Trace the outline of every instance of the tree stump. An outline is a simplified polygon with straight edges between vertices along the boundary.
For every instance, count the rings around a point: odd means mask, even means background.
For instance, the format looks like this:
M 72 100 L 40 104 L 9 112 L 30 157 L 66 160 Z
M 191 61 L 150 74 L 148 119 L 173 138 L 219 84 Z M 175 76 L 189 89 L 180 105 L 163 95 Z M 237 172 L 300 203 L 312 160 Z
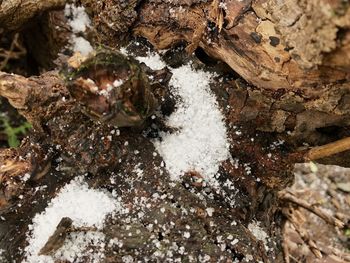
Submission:
M 82 19 L 81 9 L 76 9 L 69 15 L 64 16 L 64 1 L 39 1 L 35 8 L 30 1 L 10 1 L 1 2 L 0 20 L 2 32 L 19 32 L 24 38 L 29 54 L 38 54 L 33 44 L 47 47 L 47 56 L 34 56 L 34 60 L 40 75 L 27 77 L 0 72 L 0 94 L 32 124 L 34 129 L 18 148 L 0 149 L 0 246 L 4 261 L 15 262 L 42 260 L 46 262 L 70 262 L 63 250 L 78 232 L 86 238 L 90 235 L 103 236 L 102 246 L 91 241 L 80 252 L 77 262 L 93 262 L 95 253 L 99 262 L 283 262 L 282 228 L 286 219 L 278 192 L 293 183 L 293 164 L 316 158 L 318 162 L 347 165 L 349 127 L 350 121 L 348 99 L 350 92 L 350 11 L 349 4 L 339 0 L 286 1 L 266 0 L 244 1 L 214 0 L 80 1 L 92 22 L 86 32 L 76 30 L 79 25 L 71 23 L 72 19 Z M 204 170 L 188 169 L 176 181 L 165 158 L 157 146 L 163 134 L 179 134 L 184 127 L 171 127 L 167 121 L 186 101 L 179 97 L 175 73 L 184 70 L 184 77 L 191 72 L 184 69 L 210 73 L 211 80 L 207 87 L 222 117 L 228 144 L 226 158 L 218 161 L 216 175 L 208 179 Z M 38 215 L 44 215 L 68 184 L 78 184 L 82 179 L 89 189 L 97 189 L 119 201 L 123 208 L 107 216 L 102 227 L 94 229 L 74 226 L 60 222 L 39 249 L 30 250 L 31 235 Z M 73 52 L 67 45 L 82 43 L 81 37 L 88 39 L 95 50 L 85 57 Z M 158 57 L 161 68 L 152 68 L 150 54 Z M 31 25 L 44 25 L 46 29 L 41 31 Z M 68 22 L 71 29 L 57 27 Z M 195 79 L 186 79 L 187 83 L 199 81 Z M 215 135 L 204 140 L 215 140 Z M 60 55 L 52 51 L 61 49 Z M 42 35 L 49 38 L 46 44 Z M 70 223 L 75 221 L 64 216 Z

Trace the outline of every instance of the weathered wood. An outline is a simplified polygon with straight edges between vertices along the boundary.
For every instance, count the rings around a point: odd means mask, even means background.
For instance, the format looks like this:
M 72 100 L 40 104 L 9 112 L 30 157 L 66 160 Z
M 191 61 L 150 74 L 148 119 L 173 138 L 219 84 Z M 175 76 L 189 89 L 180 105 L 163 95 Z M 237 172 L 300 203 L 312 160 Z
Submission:
M 118 44 L 120 36 L 126 37 L 129 33 L 126 28 L 132 30 L 133 35 L 145 37 L 157 51 L 174 47 L 187 42 L 187 50 L 192 51 L 197 47 L 204 51 L 209 57 L 226 63 L 237 74 L 245 80 L 231 83 L 237 89 L 232 91 L 231 98 L 237 105 L 231 115 L 237 122 L 254 126 L 257 130 L 284 134 L 288 133 L 287 139 L 296 144 L 308 143 L 312 145 L 322 145 L 348 136 L 348 127 L 350 123 L 350 107 L 348 102 L 350 95 L 350 62 L 349 55 L 350 41 L 350 10 L 349 5 L 340 0 L 288 1 L 264 0 L 248 1 L 174 1 L 170 3 L 166 1 L 148 0 L 136 5 L 136 2 L 103 5 L 89 1 L 82 1 L 92 18 L 94 25 L 104 31 L 103 36 L 97 32 L 97 38 L 104 43 L 110 45 Z M 113 12 L 118 12 L 121 17 L 131 15 L 132 19 L 126 21 L 121 19 L 109 23 L 98 16 L 101 12 L 111 20 Z
M 64 7 L 66 0 L 13 0 L 4 0 L 0 2 L 0 27 L 6 31 L 17 30 L 24 26 L 24 24 L 31 20 L 33 18 L 49 10 L 58 9 Z
M 187 241 L 174 230 L 170 231 L 167 239 L 183 243 L 190 255 L 197 256 L 206 239 L 204 251 L 213 261 L 243 259 L 252 253 L 255 261 L 274 262 L 282 259 L 281 247 L 272 243 L 281 241 L 282 218 L 276 192 L 293 182 L 292 167 L 294 162 L 303 160 L 308 149 L 297 150 L 305 143 L 321 145 L 349 136 L 350 116 L 350 77 L 349 42 L 350 12 L 349 4 L 339 0 L 284 1 L 270 0 L 217 1 L 195 0 L 97 1 L 81 0 L 92 20 L 91 36 L 95 46 L 102 44 L 113 47 L 119 47 L 132 36 L 143 36 L 158 50 L 169 49 L 164 58 L 178 46 L 185 43 L 187 52 L 196 54 L 201 61 L 210 60 L 212 66 L 203 64 L 190 54 L 179 54 L 185 61 L 192 60 L 209 70 L 216 70 L 225 77 L 225 81 L 214 83 L 213 88 L 226 118 L 231 157 L 241 161 L 237 165 L 228 160 L 220 165 L 221 183 L 230 182 L 240 191 L 233 197 L 232 189 L 222 186 L 223 193 L 211 192 L 212 197 L 202 192 L 214 190 L 192 181 L 191 176 L 186 176 L 183 183 L 170 183 L 166 169 L 160 165 L 161 157 L 152 157 L 155 150 L 149 139 L 140 134 L 140 128 L 123 127 L 114 142 L 108 139 L 116 123 L 122 120 L 112 109 L 117 96 L 106 99 L 99 95 L 107 88 L 91 89 L 89 78 L 100 84 L 110 84 L 116 78 L 108 76 L 100 81 L 93 78 L 94 74 L 71 75 L 70 82 L 64 82 L 57 72 L 46 72 L 37 77 L 27 78 L 0 72 L 0 95 L 5 97 L 34 125 L 35 130 L 19 150 L 1 150 L 0 158 L 8 164 L 0 170 L 2 206 L 6 208 L 0 214 L 12 220 L 9 224 L 10 233 L 21 233 L 13 242 L 0 242 L 7 252 L 7 259 L 20 259 L 24 254 L 11 255 L 11 249 L 23 246 L 28 219 L 25 215 L 33 215 L 34 211 L 41 211 L 46 201 L 29 191 L 31 187 L 64 175 L 60 183 L 51 183 L 60 186 L 77 172 L 95 175 L 88 179 L 93 187 L 118 188 L 124 203 L 130 204 L 132 220 L 137 220 L 130 231 L 141 233 L 138 239 L 128 237 L 124 226 L 131 220 L 122 216 L 115 221 L 110 219 L 105 230 L 107 239 L 122 238 L 126 240 L 124 249 L 107 248 L 107 262 L 118 262 L 125 253 L 132 253 L 138 259 L 151 258 L 163 261 L 164 255 L 154 256 L 155 248 L 146 242 L 152 235 L 157 235 L 163 226 L 168 227 L 170 217 L 179 229 L 188 224 L 197 234 Z M 64 1 L 40 1 L 36 7 L 29 7 L 32 1 L 23 1 L 23 6 L 15 1 L 2 2 L 0 19 L 6 30 L 17 30 L 34 16 L 52 8 L 63 6 Z M 256 240 L 247 229 L 247 224 L 253 219 L 260 220 L 271 234 L 272 251 L 267 252 L 262 243 Z M 140 221 L 137 216 L 140 208 L 134 197 L 148 197 L 155 193 L 161 195 L 166 194 L 165 200 L 151 200 L 146 217 Z M 236 247 L 219 248 L 217 238 L 221 232 L 239 237 L 242 242 Z M 162 86 L 167 86 L 167 71 L 156 73 L 141 67 L 142 72 L 152 75 Z M 28 203 L 15 198 L 24 193 L 24 200 L 31 200 L 32 195 L 43 201 L 33 209 Z M 145 164 L 142 181 L 133 170 L 141 159 Z M 148 117 L 148 113 L 134 122 L 122 118 L 124 126 L 138 124 Z M 34 151 L 38 152 L 36 158 L 22 160 L 18 157 Z M 18 183 L 17 178 L 28 172 L 31 176 L 29 182 Z M 163 223 L 153 231 L 143 226 L 155 221 Z M 208 206 L 215 208 L 216 212 L 212 218 L 204 212 Z M 228 196 L 235 199 L 234 208 L 222 200 Z M 111 114 L 106 118 L 98 111 L 100 105 Z M 194 211 L 191 215 L 182 215 L 182 208 Z M 110 176 L 119 173 L 115 183 L 110 183 Z M 133 154 L 141 144 L 143 148 L 139 155 Z M 47 193 L 52 197 L 56 190 L 51 188 Z M 16 222 L 22 222 L 24 216 L 27 220 L 18 227 Z M 160 207 L 165 208 L 166 214 L 159 213 Z M 228 65 L 224 72 L 219 63 Z M 7 231 L 0 239 L 7 241 Z M 237 226 L 227 225 L 231 221 L 237 222 Z M 152 105 L 154 97 L 159 99 L 161 95 L 153 94 Z M 14 207 L 20 201 L 23 208 Z M 145 88 L 149 89 L 152 83 L 146 83 Z M 287 142 L 274 144 L 279 139 Z M 122 102 L 129 106 L 130 99 Z M 245 164 L 250 164 L 248 173 Z M 36 45 L 29 45 L 29 50 Z M 340 160 L 329 160 L 334 163 Z
M 0 72 L 0 96 L 7 98 L 12 105 L 37 129 L 42 130 L 42 124 L 54 115 L 56 111 L 62 109 L 67 103 L 61 98 L 70 96 L 64 84 L 63 79 L 59 77 L 58 72 L 48 72 L 38 77 L 26 78 L 22 76 L 14 74 L 9 74 L 4 72 Z M 51 103 L 53 102 L 57 103 L 54 105 Z
M 211 56 L 227 63 L 230 67 L 247 81 L 259 88 L 276 90 L 283 89 L 287 91 L 301 91 L 307 94 L 317 93 L 324 85 L 335 84 L 339 81 L 349 81 L 349 70 L 350 64 L 348 54 L 343 57 L 336 54 L 347 54 L 350 45 L 348 40 L 350 32 L 346 29 L 350 26 L 350 8 L 342 1 L 298 1 L 294 0 L 283 2 L 272 0 L 256 1 L 193 1 L 188 5 L 183 5 L 179 2 L 175 2 L 171 5 L 162 1 L 146 1 L 138 11 L 139 19 L 133 27 L 133 33 L 146 37 L 157 49 L 165 49 L 175 45 L 180 41 L 186 41 L 191 44 L 194 39 L 199 39 L 196 44 L 202 48 Z M 211 10 L 220 4 L 220 13 L 224 13 L 223 24 L 216 24 L 216 17 L 210 17 Z M 333 60 L 333 53 L 338 58 Z
M 190 256 L 197 258 L 209 255 L 214 261 L 252 258 L 269 262 L 274 258 L 281 259 L 282 255 L 277 245 L 281 238 L 278 224 L 273 223 L 277 208 L 276 191 L 290 184 L 292 180 L 291 167 L 294 159 L 288 156 L 289 150 L 284 146 L 277 146 L 270 149 L 270 140 L 265 136 L 257 136 L 254 141 L 249 139 L 256 136 L 256 130 L 244 130 L 244 136 L 237 135 L 229 118 L 230 108 L 223 105 L 231 105 L 228 97 L 220 91 L 220 86 L 214 88 L 224 109 L 228 124 L 230 140 L 234 142 L 231 151 L 232 157 L 240 160 L 240 164 L 234 164 L 228 160 L 221 165 L 220 170 L 222 188 L 217 189 L 205 184 L 199 184 L 189 175 L 184 177 L 184 182 L 171 182 L 167 170 L 161 164 L 163 160 L 160 155 L 154 156 L 155 149 L 149 138 L 142 135 L 139 128 L 120 127 L 120 134 L 116 134 L 115 127 L 109 125 L 109 119 L 92 120 L 78 103 L 82 103 L 84 107 L 93 105 L 101 99 L 99 92 L 106 88 L 104 81 L 110 81 L 116 79 L 115 71 L 108 71 L 111 64 L 110 56 L 106 56 L 107 62 L 98 61 L 89 71 L 89 59 L 81 65 L 84 71 L 73 69 L 67 71 L 67 82 L 63 82 L 57 74 L 49 72 L 38 77 L 25 78 L 17 75 L 2 73 L 0 80 L 0 94 L 4 96 L 28 118 L 35 124 L 36 129 L 27 141 L 17 150 L 0 151 L 3 162 L 9 163 L 0 170 L 2 201 L 0 214 L 6 221 L 6 232 L 0 232 L 0 246 L 5 249 L 6 258 L 13 260 L 23 259 L 23 255 L 20 251 L 11 253 L 15 248 L 23 247 L 28 224 L 33 213 L 42 210 L 46 200 L 41 195 L 42 191 L 34 192 L 35 186 L 49 182 L 58 188 L 45 190 L 46 198 L 51 198 L 55 193 L 68 179 L 81 172 L 95 175 L 87 178 L 91 186 L 117 189 L 123 203 L 127 204 L 131 212 L 113 219 L 108 219 L 103 231 L 106 235 L 107 241 L 114 238 L 123 238 L 124 246 L 116 251 L 113 247 L 106 248 L 107 262 L 119 262 L 126 252 L 136 258 L 146 258 L 162 260 L 170 256 L 166 254 L 154 254 L 158 247 L 145 241 L 152 237 L 158 238 L 163 228 L 170 229 L 165 236 L 161 235 L 159 241 L 169 252 L 174 241 L 182 245 L 188 253 L 183 255 L 174 250 L 173 254 L 186 260 Z M 268 251 L 253 235 L 247 228 L 252 219 L 264 222 L 262 227 L 273 234 L 268 244 L 272 250 Z M 142 72 L 153 75 L 151 86 L 167 85 L 166 70 L 152 71 L 142 66 Z M 80 78 L 93 81 L 98 85 L 96 90 L 75 81 Z M 239 244 L 224 246 L 221 241 L 217 241 L 218 236 L 223 236 L 228 244 L 239 238 Z M 143 208 L 134 197 L 149 199 L 149 205 Z M 188 239 L 178 233 L 186 229 L 187 224 L 192 237 Z M 143 174 L 141 178 L 134 170 L 141 162 Z M 75 84 L 70 87 L 73 95 L 67 94 L 66 85 L 71 81 Z M 82 94 L 95 91 L 88 101 Z M 132 217 L 131 231 L 124 229 Z M 9 242 L 8 233 L 15 234 L 16 238 Z M 41 200 L 36 206 L 31 203 L 33 198 Z M 152 230 L 146 227 L 156 221 L 157 223 Z M 146 215 L 140 220 L 138 214 L 141 210 Z M 137 238 L 126 234 L 130 232 L 138 233 Z M 264 151 L 269 151 L 272 158 L 266 158 Z M 119 75 L 133 80 L 134 75 Z M 251 170 L 246 170 L 246 163 L 251 163 Z M 154 195 L 165 196 L 165 198 L 149 198 Z M 111 184 L 111 177 L 117 175 L 115 182 Z M 22 160 L 21 155 L 34 157 Z M 215 213 L 206 212 L 207 208 L 213 209 Z M 41 153 L 34 156 L 27 154 L 34 152 Z M 157 120 L 148 119 L 149 125 Z M 184 209 L 193 212 L 183 214 Z M 141 89 L 149 87 L 145 85 L 137 88 Z M 161 207 L 165 209 L 165 213 L 160 212 Z M 259 183 L 255 182 L 258 173 Z M 225 185 L 228 180 L 232 184 Z M 117 99 L 111 94 L 111 99 Z M 18 227 L 17 221 L 22 222 Z M 84 85 L 78 88 L 79 83 Z M 161 240 L 172 240 L 167 242 Z

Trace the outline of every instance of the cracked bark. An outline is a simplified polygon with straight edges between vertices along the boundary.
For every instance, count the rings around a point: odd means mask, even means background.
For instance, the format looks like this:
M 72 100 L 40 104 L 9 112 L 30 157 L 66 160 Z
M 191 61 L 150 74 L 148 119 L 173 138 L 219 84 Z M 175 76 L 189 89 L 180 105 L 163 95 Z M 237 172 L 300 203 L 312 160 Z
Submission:
M 258 137 L 254 144 L 245 137 L 234 139 L 242 144 L 234 147 L 246 147 L 245 152 L 251 154 L 238 156 L 243 161 L 237 167 L 228 161 L 221 166 L 222 184 L 227 180 L 231 180 L 240 193 L 232 192 L 231 187 L 223 187 L 220 191 L 212 190 L 191 176 L 185 176 L 183 183 L 174 183 L 169 180 L 168 171 L 161 165 L 162 157 L 151 154 L 156 150 L 149 139 L 140 133 L 140 128 L 121 128 L 118 135 L 112 132 L 115 128 L 109 125 L 111 118 L 96 120 L 97 112 L 91 113 L 97 100 L 104 105 L 103 98 L 96 94 L 87 95 L 80 88 L 88 88 L 82 78 L 92 78 L 101 87 L 108 77 L 99 78 L 95 70 L 111 74 L 111 65 L 99 68 L 95 59 L 92 68 L 94 72 L 86 71 L 87 61 L 82 76 L 79 70 L 74 74 L 70 73 L 69 82 L 65 82 L 54 72 L 48 72 L 38 77 L 25 78 L 18 75 L 1 73 L 0 94 L 5 97 L 28 119 L 33 123 L 35 130 L 27 140 L 23 141 L 20 148 L 0 151 L 0 159 L 3 164 L 0 169 L 1 187 L 1 216 L 5 219 L 0 243 L 8 260 L 23 260 L 23 253 L 16 248 L 25 246 L 25 233 L 33 215 L 44 208 L 48 199 L 52 198 L 60 187 L 78 172 L 92 174 L 87 179 L 91 186 L 117 190 L 123 203 L 127 204 L 131 212 L 127 215 L 108 219 L 104 230 L 107 240 L 118 238 L 124 240 L 124 246 L 116 251 L 113 246 L 105 250 L 106 256 L 105 262 L 119 262 L 124 255 L 131 255 L 136 259 L 148 258 L 162 260 L 170 256 L 163 254 L 153 254 L 159 249 L 145 241 L 167 229 L 159 241 L 166 250 L 171 250 L 174 242 L 184 247 L 186 254 L 174 250 L 173 257 L 179 257 L 185 260 L 191 257 L 198 258 L 208 255 L 214 260 L 254 258 L 268 262 L 275 258 L 281 258 L 280 250 L 273 242 L 269 243 L 274 252 L 267 252 L 261 242 L 254 237 L 247 228 L 247 223 L 254 219 L 265 221 L 265 227 L 276 233 L 271 240 L 279 241 L 279 232 L 271 219 L 277 208 L 275 190 L 290 183 L 290 160 L 281 156 L 286 153 L 278 147 L 271 151 L 275 160 L 267 160 L 261 153 L 261 148 L 268 147 L 270 143 Z M 144 79 L 141 86 L 148 89 L 154 86 L 153 91 L 158 94 L 159 84 L 167 85 L 167 70 L 152 71 L 142 65 L 142 72 L 153 76 L 149 87 Z M 222 235 L 230 241 L 233 237 L 240 240 L 239 244 L 221 251 L 224 244 L 217 244 L 217 235 Z M 244 162 L 258 161 L 252 168 L 252 173 L 245 175 Z M 191 239 L 186 239 L 178 233 L 188 228 L 191 233 Z M 141 162 L 143 173 L 142 181 L 134 170 Z M 146 207 L 141 206 L 137 200 L 142 197 L 150 201 Z M 257 173 L 261 178 L 262 184 L 252 184 Z M 226 203 L 225 198 L 235 201 L 235 208 Z M 208 207 L 217 211 L 212 215 L 205 211 Z M 33 186 L 47 185 L 50 187 L 37 190 Z M 110 177 L 117 174 L 116 180 L 111 186 Z M 150 198 L 155 195 L 166 196 L 162 199 Z M 145 227 L 158 221 L 153 229 Z M 127 234 L 131 231 L 137 235 L 137 239 Z M 132 217 L 131 230 L 125 228 L 130 222 Z M 125 70 L 119 70 L 119 76 L 124 76 Z M 139 212 L 145 213 L 145 217 L 139 218 Z M 15 236 L 9 243 L 9 235 Z M 184 210 L 193 212 L 183 215 Z M 263 172 L 270 166 L 269 173 Z M 144 120 L 149 123 L 158 120 Z M 133 154 L 136 150 L 140 151 L 138 155 Z M 107 140 L 108 136 L 112 136 L 112 140 Z M 228 103 L 227 98 L 221 103 Z M 33 207 L 32 200 L 37 201 Z M 116 114 L 116 120 L 121 120 Z M 164 214 L 159 208 L 164 208 Z M 232 148 L 233 155 L 236 148 Z M 26 175 L 30 176 L 24 181 Z
M 190 4 L 181 6 L 181 11 L 177 11 L 181 2 L 176 2 L 171 8 L 161 1 L 145 1 L 139 11 L 139 18 L 133 28 L 133 33 L 147 38 L 156 49 L 165 49 L 174 46 L 181 41 L 194 42 L 210 56 L 229 65 L 233 70 L 247 82 L 235 82 L 236 89 L 232 96 L 239 108 L 231 114 L 240 123 L 249 124 L 262 131 L 282 133 L 289 132 L 288 141 L 298 144 L 305 142 L 311 145 L 320 145 L 349 136 L 349 107 L 348 100 L 350 89 L 350 61 L 349 57 L 350 43 L 350 6 L 342 1 L 281 1 L 265 0 L 263 1 L 222 1 L 222 9 L 216 13 L 224 12 L 224 23 L 217 26 L 215 18 L 209 17 L 215 5 L 219 2 L 190 1 Z M 201 24 L 207 25 L 197 40 L 196 29 L 202 29 Z M 246 97 L 245 103 L 241 99 L 242 95 Z
M 187 223 L 200 233 L 188 242 L 171 230 L 168 239 L 184 244 L 190 254 L 181 257 L 197 256 L 201 248 L 217 262 L 220 258 L 246 260 L 251 253 L 256 261 L 277 262 L 282 260 L 282 248 L 278 245 L 281 239 L 280 229 L 282 221 L 276 192 L 293 182 L 292 167 L 294 162 L 303 160 L 306 150 L 302 145 L 323 145 L 349 136 L 350 114 L 350 58 L 350 7 L 343 1 L 320 0 L 304 1 L 288 0 L 224 1 L 187 0 L 167 1 L 156 0 L 138 1 L 98 1 L 82 0 L 93 22 L 90 38 L 96 46 L 103 44 L 117 48 L 135 36 L 146 38 L 156 50 L 170 49 L 162 56 L 165 60 L 170 57 L 175 65 L 190 60 L 210 70 L 218 71 L 227 78 L 223 83 L 217 81 L 213 88 L 226 118 L 231 145 L 230 154 L 242 162 L 237 165 L 224 161 L 220 168 L 222 183 L 228 178 L 239 191 L 234 208 L 227 206 L 222 195 L 214 192 L 215 198 L 203 197 L 208 204 L 204 207 L 196 194 L 204 189 L 190 176 L 185 177 L 183 184 L 170 185 L 165 168 L 159 169 L 161 157 L 151 158 L 154 147 L 137 129 L 124 128 L 114 144 L 92 138 L 108 137 L 112 129 L 105 123 L 98 123 L 85 114 L 71 95 L 62 79 L 54 72 L 46 72 L 37 77 L 26 78 L 16 75 L 0 74 L 0 94 L 6 97 L 37 129 L 20 148 L 1 151 L 0 159 L 9 163 L 0 172 L 2 179 L 2 215 L 12 219 L 6 226 L 12 234 L 20 232 L 13 242 L 6 242 L 9 234 L 2 234 L 1 246 L 5 248 L 8 258 L 22 258 L 23 254 L 10 255 L 14 248 L 23 247 L 28 216 L 42 210 L 47 201 L 33 192 L 32 185 L 49 184 L 49 189 L 44 191 L 48 199 L 56 192 L 55 185 L 62 185 L 70 179 L 76 170 L 94 175 L 88 180 L 91 186 L 119 189 L 124 203 L 130 204 L 136 218 L 140 208 L 132 201 L 135 196 L 148 197 L 152 194 L 167 194 L 166 201 L 152 200 L 145 219 L 132 225 L 132 231 L 141 233 L 138 240 L 128 238 L 125 226 L 127 218 L 110 219 L 105 230 L 108 239 L 123 238 L 127 240 L 125 247 L 117 252 L 108 249 L 106 262 L 117 262 L 128 253 L 140 259 L 151 257 L 156 250 L 145 242 L 152 235 L 158 235 L 161 229 L 148 230 L 144 226 L 156 220 L 165 224 L 173 219 L 181 230 Z M 261 242 L 255 239 L 247 229 L 247 224 L 253 219 L 264 222 L 263 228 L 271 234 L 271 251 L 266 251 Z M 215 237 L 221 233 L 229 233 L 243 241 L 236 246 L 229 246 L 222 252 Z M 31 13 L 14 23 L 0 15 L 0 19 L 9 30 L 18 29 L 40 9 L 29 9 Z M 348 151 L 319 161 L 348 166 Z M 145 178 L 141 183 L 131 169 L 141 160 L 145 163 Z M 40 203 L 34 207 L 15 198 L 23 193 L 26 201 L 37 197 Z M 184 53 L 176 53 L 174 48 L 184 44 L 189 52 L 194 50 L 198 58 Z M 108 179 L 112 171 L 122 174 L 112 187 Z M 42 12 L 63 4 L 59 1 L 40 6 Z M 214 207 L 219 212 L 211 217 L 204 212 L 207 207 Z M 26 172 L 31 174 L 30 182 L 22 184 L 19 180 Z M 146 146 L 136 158 L 132 153 L 140 144 Z M 187 217 L 181 214 L 182 208 L 193 209 L 194 213 Z M 284 139 L 287 143 L 271 148 L 271 143 Z M 30 159 L 19 160 L 29 152 L 37 153 Z M 138 186 L 130 192 L 131 181 L 136 181 Z M 224 187 L 226 197 L 233 194 L 231 190 Z M 250 163 L 251 173 L 246 172 L 245 163 Z M 163 215 L 157 211 L 164 206 L 167 212 Z M 244 134 L 237 134 L 234 127 L 239 127 Z M 62 164 L 57 163 L 57 157 L 63 158 Z M 233 221 L 238 222 L 237 226 L 228 225 Z M 203 237 L 209 242 L 202 246 Z M 15 207 L 19 203 L 23 205 L 21 209 Z M 18 11 L 26 6 L 20 4 Z M 51 68 L 43 62 L 43 67 Z M 19 228 L 16 222 L 22 222 Z

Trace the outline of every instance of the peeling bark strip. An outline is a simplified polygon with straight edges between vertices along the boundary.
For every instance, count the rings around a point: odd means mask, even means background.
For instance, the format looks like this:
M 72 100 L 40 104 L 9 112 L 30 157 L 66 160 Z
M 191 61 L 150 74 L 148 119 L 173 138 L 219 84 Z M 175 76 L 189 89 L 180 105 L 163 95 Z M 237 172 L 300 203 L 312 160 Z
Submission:
M 311 145 L 321 145 L 335 141 L 350 135 L 348 132 L 348 126 L 350 126 L 350 105 L 347 100 L 350 95 L 350 83 L 339 84 L 322 89 L 322 95 L 309 94 L 309 96 L 293 91 L 287 92 L 284 90 L 270 91 L 266 91 L 252 87 L 241 81 L 236 81 L 231 83 L 230 94 L 230 99 L 234 105 L 235 110 L 230 113 L 231 118 L 244 125 L 250 125 L 260 131 L 281 133 L 290 132 L 286 138 L 289 142 L 295 145 L 302 145 L 305 141 Z
M 306 93 L 317 92 L 318 87 L 339 82 L 349 81 L 350 77 L 349 69 L 350 65 L 348 54 L 341 58 L 350 48 L 349 36 L 350 18 L 350 12 L 349 5 L 343 1 L 314 0 L 310 1 L 295 1 L 258 0 L 256 1 L 208 1 L 191 1 L 191 4 L 183 5 L 179 2 L 168 3 L 163 1 L 145 1 L 139 10 L 139 19 L 133 27 L 134 34 L 146 37 L 157 49 L 163 49 L 171 47 L 184 40 L 190 43 L 194 42 L 204 49 L 209 55 L 225 62 L 242 77 L 250 83 L 260 88 L 271 89 L 301 90 Z M 213 6 L 217 2 L 224 15 L 224 25 L 218 25 L 216 19 L 210 16 Z M 332 59 L 334 55 L 338 59 Z
M 12 106 L 16 108 L 36 129 L 43 130 L 43 124 L 55 115 L 57 111 L 65 107 L 67 103 L 61 98 L 65 97 L 69 98 L 69 94 L 62 79 L 58 76 L 57 72 L 47 72 L 38 77 L 25 78 L 25 77 L 18 75 L 0 72 L 0 95 L 8 99 Z

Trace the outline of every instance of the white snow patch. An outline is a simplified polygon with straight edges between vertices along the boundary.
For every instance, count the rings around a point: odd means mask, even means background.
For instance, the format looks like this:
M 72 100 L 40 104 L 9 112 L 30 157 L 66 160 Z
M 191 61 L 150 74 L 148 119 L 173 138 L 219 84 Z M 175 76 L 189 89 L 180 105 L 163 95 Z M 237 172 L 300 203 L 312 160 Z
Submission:
M 128 255 L 122 257 L 122 262 L 125 263 L 133 263 L 134 262 L 134 258 L 132 256 Z
M 214 208 L 209 207 L 205 209 L 207 210 L 206 211 L 209 217 L 213 217 L 212 216 L 215 210 Z
M 66 17 L 67 17 L 69 26 L 71 27 L 73 32 L 70 41 L 72 45 L 75 52 L 80 52 L 84 57 L 94 50 L 93 49 L 89 41 L 82 37 L 77 34 L 85 32 L 88 27 L 90 27 L 91 22 L 86 12 L 84 7 L 80 6 L 76 6 L 73 4 L 66 4 L 64 12 Z
M 90 231 L 83 233 L 84 232 L 78 233 L 71 233 L 67 238 L 63 246 L 54 254 L 53 258 L 62 260 L 70 262 L 84 262 L 83 260 L 79 261 L 82 255 L 82 251 L 89 247 L 97 248 L 95 252 L 89 253 L 89 258 L 91 262 L 101 262 L 104 257 L 105 235 L 101 232 L 97 232 Z
M 167 66 L 166 65 L 161 59 L 159 55 L 160 54 L 154 53 L 149 53 L 147 57 L 136 57 L 137 60 L 144 63 L 149 67 L 154 70 L 158 70 L 162 69 Z M 124 50 L 123 52 L 125 53 L 126 51 Z
M 4 252 L 6 252 L 2 249 L 0 249 L 0 262 L 6 262 L 5 259 Z
M 229 243 L 233 246 L 235 245 L 240 241 L 238 239 L 234 239 L 234 240 Z
M 253 222 L 248 224 L 248 228 L 251 232 L 256 238 L 264 243 L 265 249 L 269 250 L 268 246 L 267 245 L 268 240 L 268 235 L 260 226 L 260 222 L 253 221 Z
M 114 79 L 113 85 L 114 87 L 118 87 L 122 85 L 124 82 L 125 81 L 116 79 L 115 81 Z
M 85 13 L 85 8 L 81 6 L 76 6 L 72 4 L 67 4 L 66 3 L 64 12 L 66 17 L 70 17 L 69 18 L 68 22 L 74 33 L 84 32 L 90 25 L 91 22 L 86 12 Z
M 209 182 L 216 184 L 215 175 L 218 171 L 219 166 L 221 162 L 229 158 L 228 140 L 226 134 L 226 129 L 223 116 L 219 109 L 215 96 L 211 91 L 209 86 L 212 74 L 202 71 L 192 69 L 190 65 L 186 65 L 172 70 L 173 75 L 169 83 L 173 88 L 173 93 L 181 98 L 181 101 L 177 102 L 177 110 L 165 121 L 168 126 L 178 129 L 178 133 L 161 133 L 162 140 L 154 142 L 156 148 L 163 158 L 172 180 L 179 180 L 182 175 L 188 171 L 197 171 Z M 166 67 L 165 63 L 160 60 L 159 54 L 151 54 L 147 57 L 138 57 L 137 59 L 143 62 L 153 69 L 160 69 Z
M 88 55 L 89 53 L 93 51 L 93 49 L 89 41 L 88 41 L 82 37 L 76 37 L 74 34 L 71 39 L 73 45 L 73 49 L 75 52 L 79 52 L 84 56 Z
M 32 223 L 29 227 L 30 232 L 27 235 L 27 240 L 29 244 L 25 249 L 27 259 L 23 262 L 44 263 L 54 262 L 53 258 L 49 256 L 39 256 L 38 253 L 46 243 L 48 239 L 54 232 L 58 224 L 64 216 L 73 219 L 73 225 L 77 227 L 95 227 L 101 229 L 104 223 L 105 217 L 112 212 L 118 212 L 122 211 L 122 207 L 121 203 L 114 199 L 108 194 L 100 190 L 92 189 L 84 182 L 82 177 L 79 177 L 62 188 L 56 197 L 52 199 L 45 211 L 37 215 L 33 218 Z M 83 250 L 88 241 L 84 242 L 84 240 L 96 241 L 97 236 L 101 238 L 101 233 L 94 237 L 89 236 L 88 233 L 84 234 L 77 234 L 71 233 L 72 240 L 78 240 L 77 244 L 71 245 L 68 241 L 57 253 L 66 259 L 79 255 Z

